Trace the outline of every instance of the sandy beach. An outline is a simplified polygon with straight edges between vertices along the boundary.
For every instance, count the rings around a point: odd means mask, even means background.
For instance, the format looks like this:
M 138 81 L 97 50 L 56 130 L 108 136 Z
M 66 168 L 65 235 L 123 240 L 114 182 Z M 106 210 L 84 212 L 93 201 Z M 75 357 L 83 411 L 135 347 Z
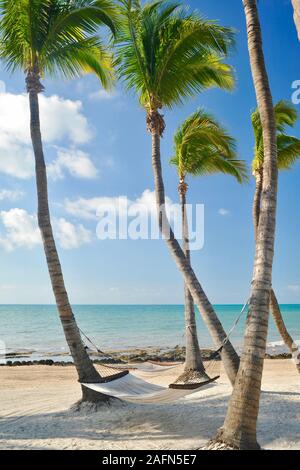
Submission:
M 1 415 L 0 426 L 0 449 L 103 449 L 107 450 L 140 449 L 196 449 L 204 445 L 214 434 L 223 421 L 231 388 L 223 370 L 217 383 L 174 404 L 164 405 L 143 405 L 121 404 L 95 412 L 90 410 L 77 412 L 69 409 L 80 397 L 80 389 L 76 381 L 76 374 L 73 367 L 43 366 L 10 367 L 4 366 L 0 368 Z M 258 426 L 258 438 L 263 447 L 269 449 L 300 449 L 300 381 L 294 365 L 290 360 L 266 360 L 264 369 L 261 405 Z M 140 370 L 136 375 L 157 384 L 168 384 L 180 373 L 181 365 L 174 369 L 158 373 L 146 374 Z

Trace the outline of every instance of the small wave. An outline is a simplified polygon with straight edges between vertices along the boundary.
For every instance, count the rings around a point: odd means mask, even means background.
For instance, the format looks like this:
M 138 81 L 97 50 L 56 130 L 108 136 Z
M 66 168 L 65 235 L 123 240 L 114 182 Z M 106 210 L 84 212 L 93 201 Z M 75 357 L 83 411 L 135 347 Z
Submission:
M 272 341 L 274 342 L 269 342 L 267 345 L 267 347 L 278 347 L 285 346 L 285 343 L 282 341 Z M 300 346 L 300 340 L 296 340 L 294 341 L 297 346 Z
M 285 344 L 283 341 L 272 341 L 267 344 L 267 353 L 273 355 L 285 353 L 290 353 L 289 349 Z M 296 340 L 294 341 L 300 352 L 300 340 Z

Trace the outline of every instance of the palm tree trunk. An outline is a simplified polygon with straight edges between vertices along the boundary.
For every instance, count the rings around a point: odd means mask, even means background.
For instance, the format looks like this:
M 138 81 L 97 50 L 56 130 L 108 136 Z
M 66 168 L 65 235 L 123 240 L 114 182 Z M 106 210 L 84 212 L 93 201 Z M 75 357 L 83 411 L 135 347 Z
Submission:
M 185 321 L 186 343 L 186 351 L 184 373 L 177 379 L 180 381 L 187 382 L 190 380 L 202 382 L 208 380 L 209 378 L 205 371 L 199 346 L 198 339 L 196 322 L 194 304 L 193 298 L 186 283 L 184 283 L 185 305 Z M 189 263 L 191 263 L 189 241 L 189 231 L 186 210 L 186 196 L 185 192 L 188 186 L 182 181 L 179 186 L 180 189 L 184 185 L 184 189 L 179 190 L 182 219 L 182 229 L 183 249 L 186 259 Z
M 38 204 L 38 224 L 40 229 L 50 277 L 53 291 L 60 318 L 66 339 L 68 345 L 78 374 L 79 382 L 94 383 L 101 382 L 101 378 L 89 357 L 82 342 L 79 330 L 76 323 L 66 290 L 60 262 L 52 230 L 48 199 L 47 177 L 43 149 L 40 126 L 39 105 L 38 94 L 43 91 L 43 87 L 40 82 L 39 75 L 36 70 L 29 71 L 26 79 L 27 89 L 29 94 L 30 114 L 30 124 L 31 136 L 35 159 L 36 180 Z M 107 402 L 110 397 L 93 392 L 82 386 L 82 401 L 103 402 Z
M 285 344 L 291 352 L 295 362 L 297 370 L 300 374 L 300 352 L 296 344 L 293 339 L 290 335 L 286 328 L 276 296 L 273 290 L 271 290 L 270 304 L 273 317 L 278 330 Z
M 256 250 L 250 305 L 245 334 L 244 346 L 239 369 L 223 427 L 219 432 L 216 440 L 236 449 L 259 449 L 256 433 L 256 427 L 259 408 L 262 376 L 268 329 L 269 308 L 274 250 L 277 197 L 277 181 L 278 177 L 277 158 L 277 145 L 275 119 L 271 92 L 267 72 L 265 66 L 260 25 L 256 2 L 255 0 L 243 0 L 247 26 L 248 40 L 251 67 L 258 105 L 263 128 L 264 150 L 263 184 L 261 202 L 260 219 L 257 233 Z
M 263 169 L 259 169 L 254 172 L 254 175 L 256 184 L 254 197 L 253 206 L 253 219 L 255 235 L 255 241 L 257 238 L 257 234 L 259 223 L 259 218 L 261 206 L 261 201 L 263 182 Z
M 292 4 L 294 9 L 294 19 L 296 27 L 298 33 L 298 37 L 300 41 L 300 0 L 292 0 Z
M 293 339 L 288 332 L 283 319 L 278 301 L 277 300 L 274 290 L 272 288 L 270 299 L 270 310 L 277 328 L 281 336 L 283 341 L 291 353 L 293 358 L 294 358 L 296 367 L 300 374 L 300 352 L 296 344 Z M 255 235 L 257 238 L 257 233 L 259 221 L 260 213 L 260 204 L 262 191 L 263 179 L 262 171 L 260 170 L 256 172 L 255 171 L 256 187 L 253 206 L 253 218 L 255 230 Z
M 160 230 L 173 257 L 196 304 L 210 333 L 216 348 L 219 349 L 223 344 L 227 337 L 222 325 L 201 286 L 190 264 L 186 259 L 185 255 L 178 242 L 175 238 L 167 217 L 165 207 L 165 195 L 161 164 L 160 141 L 164 128 L 164 123 L 162 117 L 157 110 L 148 112 L 147 121 L 148 129 L 151 133 L 152 137 L 152 163 L 154 175 L 156 200 Z M 221 353 L 223 363 L 228 376 L 232 384 L 234 384 L 239 365 L 239 357 L 229 340 L 224 346 Z

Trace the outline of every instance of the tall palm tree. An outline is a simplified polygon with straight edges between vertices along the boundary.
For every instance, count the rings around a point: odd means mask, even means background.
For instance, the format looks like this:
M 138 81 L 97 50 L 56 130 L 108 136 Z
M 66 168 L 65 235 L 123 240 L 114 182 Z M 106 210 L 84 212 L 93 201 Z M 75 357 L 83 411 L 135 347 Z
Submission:
M 296 27 L 298 33 L 298 37 L 300 41 L 300 0 L 292 0 L 292 3 L 294 11 L 294 19 Z
M 188 118 L 178 129 L 174 137 L 174 155 L 170 162 L 176 166 L 179 179 L 178 189 L 182 218 L 182 231 L 183 249 L 186 259 L 190 262 L 189 230 L 186 209 L 186 197 L 188 186 L 186 179 L 187 175 L 200 176 L 221 173 L 234 176 L 241 184 L 247 177 L 246 164 L 236 158 L 235 141 L 217 121 L 214 117 L 204 110 L 200 108 Z M 194 300 L 185 282 L 184 288 L 185 298 L 186 355 L 184 373 L 176 380 L 185 383 L 191 381 L 200 383 L 208 379 L 203 364 L 198 341 L 194 305 Z
M 165 129 L 165 122 L 160 110 L 164 107 L 172 108 L 187 98 L 213 86 L 229 90 L 235 85 L 231 67 L 225 64 L 222 59 L 228 52 L 233 43 L 233 30 L 222 27 L 211 21 L 206 21 L 196 13 L 190 12 L 180 4 L 162 0 L 141 6 L 140 0 L 120 0 L 122 5 L 122 26 L 117 45 L 117 60 L 119 76 L 125 81 L 128 89 L 133 89 L 138 96 L 147 116 L 147 128 L 152 136 L 152 161 L 159 226 L 170 251 L 202 315 L 217 348 L 222 348 L 222 359 L 229 378 L 234 383 L 240 359 L 229 341 L 224 345 L 226 334 L 214 310 L 178 242 L 175 238 L 167 217 L 165 207 L 165 192 L 161 164 L 160 141 Z
M 84 347 L 73 313 L 65 286 L 62 270 L 52 230 L 48 199 L 47 178 L 40 125 L 39 94 L 45 90 L 41 82 L 41 76 L 59 74 L 69 79 L 91 71 L 96 74 L 105 88 L 109 87 L 113 77 L 110 57 L 96 34 L 99 26 L 106 25 L 114 34 L 115 30 L 115 8 L 110 0 L 75 0 L 71 1 L 53 0 L 0 0 L 1 30 L 1 39 L 0 52 L 8 70 L 13 72 L 18 69 L 24 72 L 30 107 L 30 129 L 35 161 L 38 208 L 38 222 L 42 237 L 47 263 L 57 307 L 67 342 L 76 367 L 80 382 L 100 382 L 101 378 L 92 363 Z M 92 393 L 83 387 L 83 401 L 107 401 L 108 397 Z
M 264 149 L 263 180 L 260 215 L 257 234 L 255 260 L 250 303 L 244 340 L 244 345 L 239 369 L 230 400 L 224 424 L 216 437 L 216 441 L 238 449 L 258 449 L 259 445 L 257 441 L 256 428 L 260 399 L 262 374 L 267 340 L 270 296 L 272 281 L 272 271 L 274 252 L 275 230 L 277 199 L 277 182 L 278 178 L 277 157 L 277 144 L 276 125 L 271 91 L 265 64 L 260 23 L 256 0 L 243 0 L 243 4 L 246 18 L 250 62 L 258 107 L 262 125 Z
M 286 127 L 290 127 L 294 126 L 298 118 L 298 114 L 295 108 L 291 103 L 284 101 L 279 101 L 274 107 L 277 132 L 278 170 L 289 170 L 300 157 L 300 139 L 286 134 Z M 259 113 L 257 109 L 252 115 L 252 122 L 255 138 L 255 152 L 253 162 L 253 174 L 256 181 L 256 185 L 253 209 L 253 217 L 255 233 L 257 233 L 259 223 L 261 199 L 263 183 L 263 168 L 264 156 L 262 126 Z M 300 353 L 296 344 L 286 328 L 274 290 L 271 289 L 270 308 L 276 325 L 281 335 L 283 340 L 295 359 L 297 369 L 300 374 Z

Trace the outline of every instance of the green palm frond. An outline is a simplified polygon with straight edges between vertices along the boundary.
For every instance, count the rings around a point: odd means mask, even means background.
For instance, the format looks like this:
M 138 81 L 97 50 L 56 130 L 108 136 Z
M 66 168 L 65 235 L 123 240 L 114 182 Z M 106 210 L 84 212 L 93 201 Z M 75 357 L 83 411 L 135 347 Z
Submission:
M 114 5 L 110 0 L 76 0 L 71 2 L 62 2 L 62 8 L 58 9 L 56 19 L 53 14 L 51 29 L 52 36 L 57 36 L 60 34 L 69 35 L 75 32 L 78 28 L 87 33 L 92 34 L 97 33 L 99 26 L 106 25 L 114 35 L 116 32 L 116 27 L 118 23 L 118 17 L 117 10 Z M 51 40 L 51 36 L 47 38 Z
M 170 163 L 176 166 L 179 176 L 183 177 L 187 174 L 195 176 L 207 175 L 217 173 L 222 173 L 232 175 L 241 183 L 247 179 L 248 172 L 245 162 L 236 158 L 236 142 L 218 122 L 213 116 L 202 109 L 199 109 L 188 118 L 179 128 L 175 134 L 174 139 L 174 155 Z
M 12 71 L 19 69 L 24 71 L 38 63 L 40 74 L 58 74 L 69 77 L 77 76 L 92 71 L 98 76 L 105 87 L 110 87 L 113 78 L 111 57 L 97 38 L 98 28 L 105 25 L 114 35 L 118 27 L 117 9 L 112 0 L 0 0 L 0 52 L 7 69 Z
M 286 131 L 287 127 L 293 127 L 297 121 L 298 115 L 296 108 L 289 102 L 281 99 L 274 107 L 277 132 L 278 160 L 278 169 L 290 169 L 299 157 L 300 144 L 300 140 L 295 137 L 286 135 Z M 264 161 L 264 153 L 263 132 L 259 113 L 257 109 L 251 117 L 255 140 L 254 156 L 252 165 L 254 172 L 261 169 Z
M 291 169 L 296 162 L 300 159 L 300 139 L 292 136 L 288 136 L 283 134 L 279 134 L 277 138 L 278 154 L 278 166 L 279 170 L 287 170 Z
M 113 69 L 111 57 L 103 47 L 97 36 L 80 40 L 66 45 L 52 51 L 46 56 L 44 67 L 45 72 L 53 76 L 56 75 L 57 71 L 66 78 L 72 78 L 77 77 L 85 73 L 95 73 L 100 79 L 102 84 L 105 89 L 110 89 L 114 79 Z
M 234 43 L 234 34 L 231 29 L 222 27 L 214 22 L 204 20 L 195 12 L 191 13 L 188 8 L 179 3 L 162 0 L 141 6 L 140 2 L 132 2 L 128 0 L 122 0 L 122 26 L 117 37 L 117 62 L 118 74 L 121 80 L 125 81 L 128 89 L 133 89 L 137 94 L 141 102 L 146 108 L 166 106 L 170 107 L 207 88 L 215 86 L 226 89 L 232 89 L 234 85 L 233 71 L 231 67 L 224 63 L 224 58 L 229 52 Z

